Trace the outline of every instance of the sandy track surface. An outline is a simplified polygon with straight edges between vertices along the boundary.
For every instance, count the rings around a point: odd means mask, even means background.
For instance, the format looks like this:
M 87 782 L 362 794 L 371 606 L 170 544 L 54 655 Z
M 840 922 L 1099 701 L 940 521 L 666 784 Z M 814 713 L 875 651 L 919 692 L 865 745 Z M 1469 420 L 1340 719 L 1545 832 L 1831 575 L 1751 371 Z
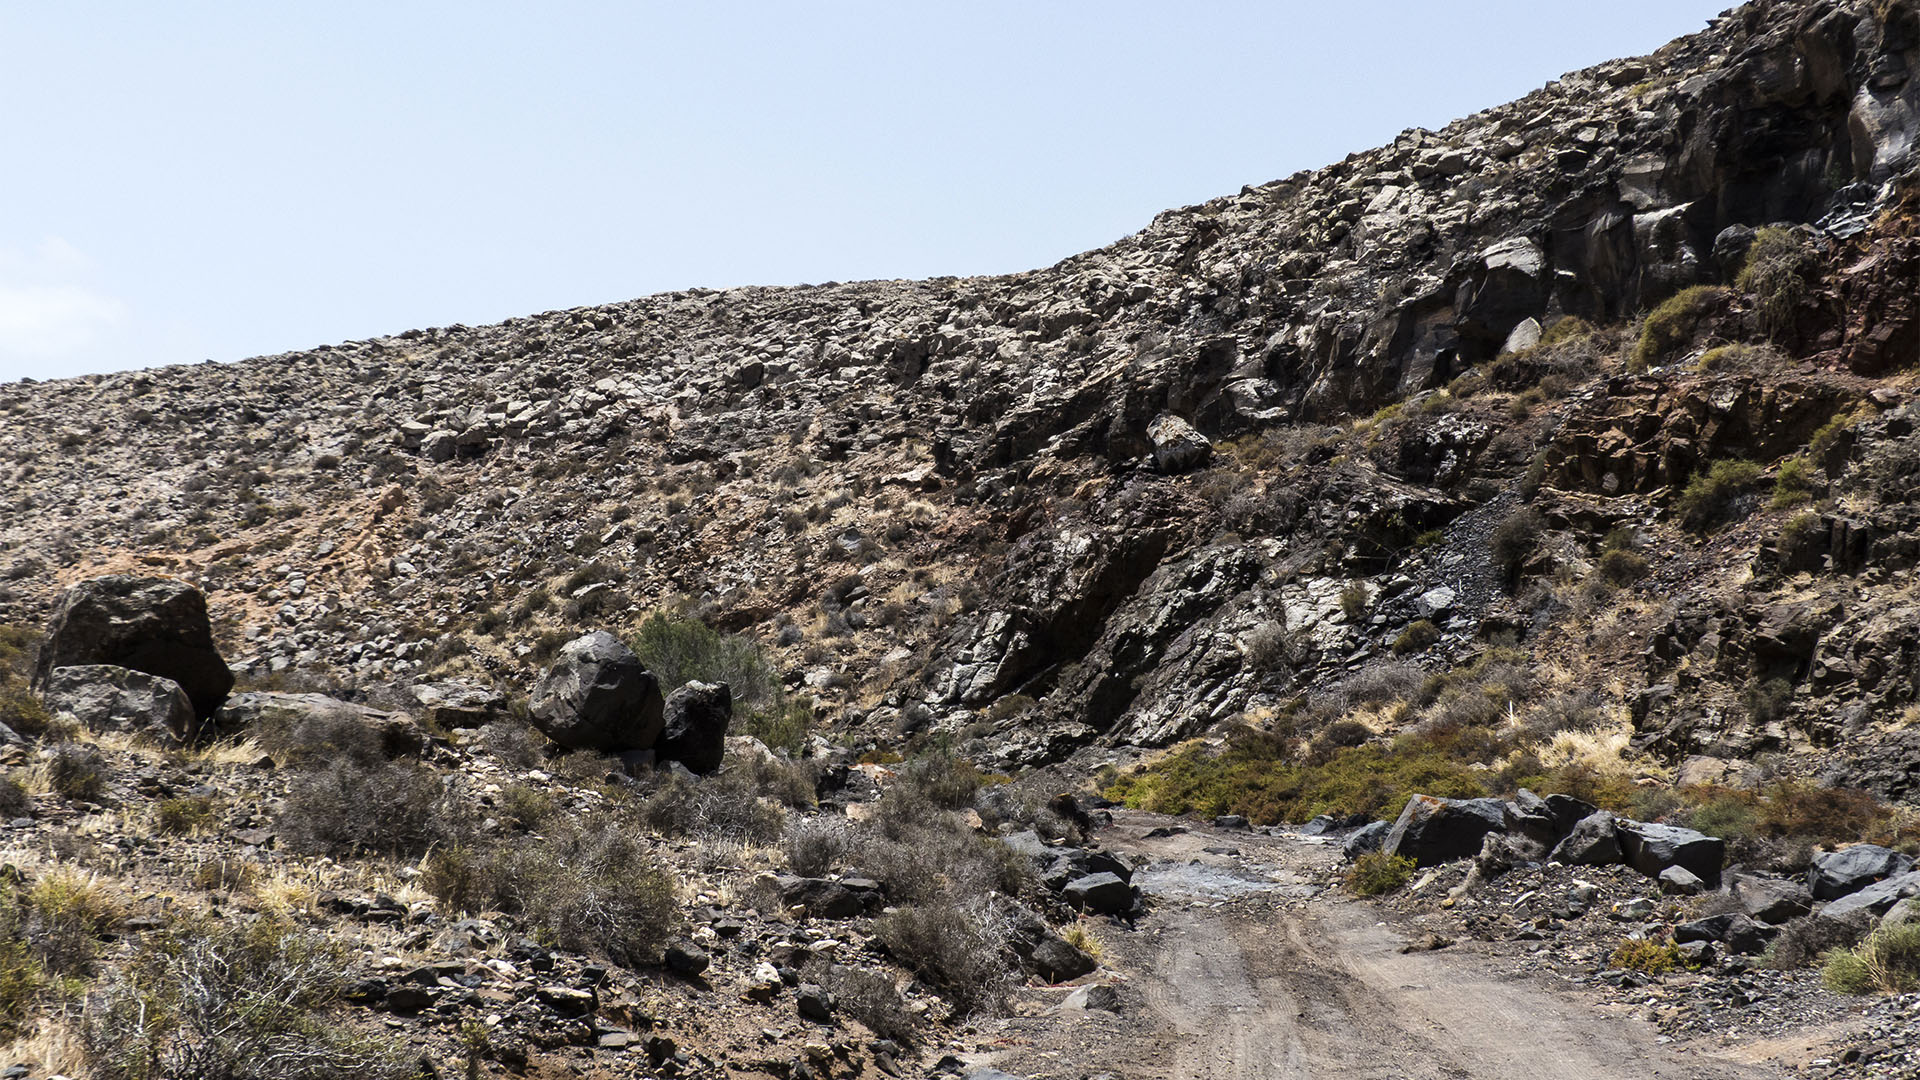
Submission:
M 1661 1077 L 1725 1080 L 1784 1076 L 1771 1065 L 1737 1061 L 1712 1047 L 1663 1041 L 1651 1026 L 1574 992 L 1500 970 L 1499 961 L 1466 948 L 1402 952 L 1409 939 L 1384 923 L 1371 905 L 1325 889 L 1338 849 L 1294 839 L 1200 829 L 1152 839 L 1143 834 L 1172 821 L 1128 813 L 1101 836 L 1107 846 L 1153 860 L 1135 879 L 1153 898 L 1153 911 L 1132 931 L 1106 931 L 1106 961 L 1121 995 L 1121 1014 L 1061 1011 L 1007 1022 L 1003 1040 L 981 1063 L 1023 1077 L 1093 1077 L 1104 1073 L 1129 1080 L 1291 1080 L 1295 1078 L 1372 1078 L 1402 1080 L 1640 1080 Z M 1209 854 L 1206 847 L 1238 847 L 1240 855 Z

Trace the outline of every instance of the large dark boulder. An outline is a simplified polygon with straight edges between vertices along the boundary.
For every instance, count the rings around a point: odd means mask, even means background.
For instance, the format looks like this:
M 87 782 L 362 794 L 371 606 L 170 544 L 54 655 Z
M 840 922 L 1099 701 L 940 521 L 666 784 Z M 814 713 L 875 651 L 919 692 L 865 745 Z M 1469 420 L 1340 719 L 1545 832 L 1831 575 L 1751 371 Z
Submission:
M 1078 909 L 1097 914 L 1121 914 L 1133 908 L 1134 897 L 1131 885 L 1112 872 L 1100 872 L 1075 879 L 1067 883 L 1061 893 L 1065 902 Z
M 661 761 L 677 761 L 696 773 L 710 773 L 720 768 L 724 757 L 726 738 L 732 715 L 732 701 L 729 686 L 694 681 L 683 686 L 665 699 L 663 732 L 654 747 Z
M 70 587 L 58 599 L 36 662 L 32 685 L 44 691 L 57 668 L 96 665 L 121 667 L 171 680 L 186 694 L 199 721 L 212 717 L 231 691 L 235 679 L 214 645 L 204 596 L 191 585 L 174 579 L 116 575 L 87 580 Z
M 49 712 L 69 714 L 91 731 L 133 732 L 191 741 L 196 735 L 199 722 L 189 698 L 173 680 L 109 664 L 55 668 L 49 676 L 43 699 Z
M 531 700 L 532 722 L 553 742 L 568 749 L 620 752 L 653 748 L 664 728 L 664 706 L 658 683 L 628 648 L 611 634 L 599 630 L 562 645 L 554 665 L 534 689 Z
M 1678 944 L 1701 941 L 1723 944 L 1732 952 L 1749 955 L 1761 953 L 1777 933 L 1777 929 L 1765 926 L 1746 915 L 1738 912 L 1721 914 L 1681 924 L 1675 927 L 1673 939 Z
M 1569 865 L 1601 866 L 1617 864 L 1623 860 L 1615 816 L 1605 811 L 1595 811 L 1577 822 L 1552 853 L 1553 860 Z
M 811 918 L 842 919 L 860 916 L 879 903 L 881 898 L 876 889 L 856 888 L 853 884 L 824 878 L 784 877 L 776 878 L 776 887 L 784 907 L 800 909 Z
M 1920 871 L 1911 871 L 1880 881 L 1825 905 L 1818 913 L 1819 917 L 1838 920 L 1863 912 L 1876 916 L 1883 915 L 1902 900 L 1920 896 Z
M 1068 982 L 1094 971 L 1099 965 L 1090 955 L 1059 937 L 1051 934 L 1034 948 L 1029 962 L 1035 974 L 1050 983 Z
M 1363 855 L 1379 851 L 1392 827 L 1390 823 L 1382 821 L 1375 821 L 1362 826 L 1346 838 L 1342 846 L 1342 855 L 1349 860 L 1354 860 Z
M 1577 824 L 1597 812 L 1598 808 L 1592 804 L 1566 794 L 1557 793 L 1546 796 L 1543 802 L 1554 820 L 1556 828 L 1562 837 L 1570 833 Z
M 1733 878 L 1730 891 L 1733 899 L 1747 915 L 1766 923 L 1778 925 L 1806 915 L 1812 910 L 1813 899 L 1808 889 L 1795 881 L 1741 873 Z
M 1552 850 L 1584 814 L 1569 814 L 1565 803 L 1542 798 L 1524 788 L 1505 804 L 1506 826 L 1508 834 L 1524 837 L 1537 844 L 1542 851 Z
M 1693 830 L 1667 825 L 1620 819 L 1616 823 L 1624 861 L 1650 878 L 1658 878 L 1662 871 L 1675 866 L 1684 867 L 1711 887 L 1718 887 L 1725 861 L 1725 842 Z
M 1914 867 L 1913 859 L 1885 847 L 1872 844 L 1856 844 L 1836 851 L 1814 854 L 1808 876 L 1808 887 L 1814 900 L 1834 900 L 1857 892 L 1877 882 L 1906 873 Z
M 1426 867 L 1476 855 L 1481 849 L 1486 835 L 1505 831 L 1506 817 L 1504 804 L 1498 799 L 1477 799 L 1459 800 L 1415 794 L 1408 802 L 1384 840 L 1381 850 L 1391 855 L 1413 859 L 1419 867 Z

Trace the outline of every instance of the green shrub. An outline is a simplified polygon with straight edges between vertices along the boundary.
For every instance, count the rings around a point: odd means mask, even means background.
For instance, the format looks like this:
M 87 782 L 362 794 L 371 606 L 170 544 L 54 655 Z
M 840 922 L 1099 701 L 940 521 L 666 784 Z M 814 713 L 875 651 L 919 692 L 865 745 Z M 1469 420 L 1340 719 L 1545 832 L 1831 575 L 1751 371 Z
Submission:
M 1810 438 L 1808 445 L 1808 453 L 1815 458 L 1825 457 L 1851 427 L 1871 416 L 1871 407 L 1863 405 L 1853 409 L 1843 408 L 1837 410 Z
M 179 836 L 190 835 L 207 827 L 214 819 L 216 806 L 213 799 L 203 796 L 186 796 L 163 800 L 155 807 L 155 827 L 163 834 Z
M 1420 619 L 1409 624 L 1395 640 L 1392 644 L 1392 651 L 1397 656 L 1404 656 L 1420 652 L 1430 647 L 1440 639 L 1440 631 L 1430 620 Z
M 1357 623 L 1367 615 L 1372 599 L 1371 592 L 1363 582 L 1355 582 L 1343 588 L 1339 596 L 1339 602 L 1342 613 L 1349 622 Z
M 1301 822 L 1323 813 L 1362 814 L 1381 820 L 1396 817 L 1412 794 L 1467 798 L 1487 795 L 1486 773 L 1473 767 L 1489 761 L 1471 739 L 1456 733 L 1443 738 L 1405 734 L 1391 741 L 1335 750 L 1319 763 L 1283 761 L 1280 748 L 1249 740 L 1235 742 L 1216 754 L 1200 744 L 1183 748 L 1146 769 L 1118 776 L 1105 790 L 1106 796 L 1134 808 L 1169 814 L 1194 814 L 1205 817 L 1239 813 L 1262 825 L 1286 821 Z
M 770 748 L 790 754 L 797 754 L 803 749 L 812 726 L 814 704 L 810 698 L 790 699 L 773 706 L 748 710 L 736 718 L 738 724 L 737 733 L 755 738 Z
M 23 680 L 28 676 L 34 664 L 42 635 L 37 631 L 19 625 L 0 623 L 0 684 L 15 678 Z
M 1682 966 L 1682 954 L 1674 943 L 1642 938 L 1631 938 L 1622 942 L 1612 953 L 1608 962 L 1611 968 L 1638 972 L 1650 976 L 1660 976 L 1673 972 Z
M 1548 455 L 1545 449 L 1535 452 L 1519 484 L 1519 491 L 1522 497 L 1531 500 L 1545 484 L 1548 470 Z
M 970 762 L 946 749 L 938 749 L 917 754 L 897 769 L 892 794 L 896 799 L 922 802 L 935 808 L 953 810 L 970 808 L 984 783 L 984 778 Z
M 1730 294 L 1724 287 L 1695 286 L 1683 290 L 1660 305 L 1648 316 L 1630 358 L 1630 367 L 1636 371 L 1645 371 L 1691 340 L 1702 321 L 1724 303 Z
M 36 1011 L 46 985 L 46 978 L 25 942 L 14 938 L 11 933 L 0 934 L 0 1045 L 5 1045 L 29 1033 L 36 1022 Z
M 1417 866 L 1416 860 L 1381 852 L 1373 852 L 1359 856 L 1348 872 L 1345 879 L 1346 888 L 1357 895 L 1370 897 L 1382 895 L 1399 890 L 1409 881 Z
M 1516 582 L 1525 563 L 1536 553 L 1548 526 L 1545 517 L 1536 509 L 1527 507 L 1510 514 L 1495 528 L 1490 540 L 1490 553 L 1493 563 L 1502 573 L 1509 584 Z
M 1750 719 L 1758 725 L 1774 724 L 1784 718 L 1793 698 L 1793 685 L 1785 679 L 1775 678 L 1762 681 L 1757 679 L 1744 687 L 1741 694 L 1741 702 Z
M 1676 512 L 1683 526 L 1695 532 L 1706 532 L 1721 523 L 1735 498 L 1749 490 L 1760 478 L 1762 471 L 1758 465 L 1750 461 L 1731 459 L 1714 462 L 1704 473 L 1696 473 L 1689 482 L 1676 504 Z
M 495 810 L 501 819 L 517 828 L 525 830 L 538 830 L 559 812 L 559 807 L 553 796 L 545 791 L 525 784 L 512 784 L 502 789 L 495 799 Z
M 1782 509 L 1803 503 L 1810 499 L 1813 488 L 1810 466 L 1804 457 L 1795 457 L 1786 460 L 1781 464 L 1777 473 L 1770 505 L 1774 509 Z
M 12 776 L 0 776 L 0 822 L 30 815 L 33 805 L 31 797 L 22 784 Z
M 1011 719 L 1032 708 L 1037 703 L 1031 696 L 1016 693 L 1003 696 L 995 701 L 985 711 L 982 718 L 995 723 Z
M 1823 964 L 1822 977 L 1826 986 L 1837 993 L 1860 995 L 1876 992 L 1903 994 L 1920 990 L 1920 924 L 1909 923 L 1876 929 L 1865 941 L 1850 949 L 1829 951 Z
M 5 1045 L 28 1033 L 35 1023 L 35 1012 L 47 987 L 47 976 L 27 938 L 28 910 L 21 892 L 13 885 L 0 880 L 0 1045 Z
M 813 705 L 808 699 L 787 699 L 777 671 L 758 643 L 747 637 L 719 633 L 697 619 L 656 611 L 643 620 L 627 642 L 646 668 L 660 681 L 662 692 L 669 693 L 690 681 L 724 683 L 730 688 L 736 713 L 734 731 L 754 737 L 771 748 L 797 753 L 802 747 L 811 728 Z
M 1811 279 L 1818 268 L 1818 254 L 1811 244 L 1797 232 L 1787 228 L 1769 227 L 1758 231 L 1735 283 L 1738 289 L 1754 296 L 1762 325 L 1770 335 L 1778 336 L 1791 331 L 1798 308 L 1810 290 Z
M 260 921 L 182 925 L 143 941 L 124 970 L 93 993 L 83 1020 L 82 1043 L 91 1074 L 97 1080 L 168 1080 L 191 1077 L 261 1080 L 397 1080 L 414 1075 L 417 1064 L 408 1062 L 398 1046 L 362 1033 L 331 1015 L 344 987 L 344 957 L 325 939 L 264 918 Z
M 1798 562 L 1803 556 L 1814 553 L 1814 546 L 1822 539 L 1823 521 L 1819 514 L 1809 511 L 1796 514 L 1782 525 L 1776 546 L 1783 560 L 1790 564 Z
M 83 975 L 90 972 L 98 951 L 99 940 L 118 926 L 124 914 L 120 900 L 94 875 L 63 867 L 38 878 L 27 892 L 24 937 L 47 972 L 62 975 Z
M 24 680 L 11 681 L 0 675 L 0 725 L 4 725 L 22 736 L 37 737 L 46 734 L 53 723 L 53 717 L 45 708 L 37 696 L 30 691 Z
M 1592 324 L 1577 316 L 1566 316 L 1556 320 L 1543 331 L 1538 348 L 1551 348 L 1595 335 L 1596 329 Z
M 1752 800 L 1730 793 L 1721 792 L 1708 797 L 1687 816 L 1687 826 L 1708 835 L 1731 841 L 1752 837 L 1758 833 L 1760 826 L 1759 812 Z
M 1611 550 L 1604 553 L 1597 564 L 1596 571 L 1604 582 L 1617 587 L 1627 587 L 1647 577 L 1650 572 L 1650 563 L 1644 556 L 1629 550 Z
M 814 761 L 803 759 L 798 760 L 777 754 L 738 754 L 727 767 L 737 772 L 748 790 L 785 807 L 796 809 L 810 809 L 815 806 L 820 772 Z
M 668 693 L 690 681 L 726 683 L 736 704 L 759 708 L 776 703 L 780 696 L 780 678 L 757 643 L 745 637 L 722 634 L 696 619 L 655 611 L 640 623 L 628 644 L 643 664 L 660 682 L 662 691 Z
M 1697 364 L 1697 370 L 1703 373 L 1715 373 L 1740 364 L 1752 364 L 1770 358 L 1773 354 L 1766 348 L 1743 344 L 1734 344 L 1714 347 L 1702 354 Z

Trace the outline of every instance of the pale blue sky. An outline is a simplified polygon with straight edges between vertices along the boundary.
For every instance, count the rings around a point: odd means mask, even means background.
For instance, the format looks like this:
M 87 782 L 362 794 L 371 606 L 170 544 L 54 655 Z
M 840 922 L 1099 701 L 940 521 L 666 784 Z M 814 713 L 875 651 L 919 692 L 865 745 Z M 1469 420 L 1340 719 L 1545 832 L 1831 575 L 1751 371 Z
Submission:
M 944 2 L 409 3 L 235 4 L 0 0 L 0 146 L 0 380 L 247 357 L 432 325 L 474 323 L 680 288 L 1014 271 L 1047 264 L 1141 229 L 1155 213 L 1289 174 L 1521 95 L 1568 70 L 1650 49 L 1701 26 L 1729 0 L 1378 2 L 1055 0 Z

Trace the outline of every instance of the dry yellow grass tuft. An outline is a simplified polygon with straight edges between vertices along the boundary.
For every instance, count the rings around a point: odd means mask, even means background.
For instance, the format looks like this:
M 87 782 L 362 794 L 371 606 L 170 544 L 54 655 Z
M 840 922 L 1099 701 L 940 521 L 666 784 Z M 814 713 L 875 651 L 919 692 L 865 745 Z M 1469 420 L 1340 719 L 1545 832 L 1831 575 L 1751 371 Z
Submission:
M 1562 731 L 1555 734 L 1550 741 L 1535 751 L 1541 763 L 1548 768 L 1584 768 L 1601 777 L 1630 778 L 1663 775 L 1664 771 L 1656 762 L 1632 753 L 1630 745 L 1635 730 L 1622 708 L 1615 708 L 1606 723 L 1587 730 Z
M 318 916 L 318 898 L 323 889 L 321 868 L 315 866 L 304 869 L 277 867 L 257 879 L 250 889 L 255 903 L 264 913 L 285 918 L 313 918 Z
M 1077 921 L 1064 928 L 1061 932 L 1061 939 L 1085 953 L 1096 961 L 1103 961 L 1104 951 L 1102 942 L 1084 922 Z

